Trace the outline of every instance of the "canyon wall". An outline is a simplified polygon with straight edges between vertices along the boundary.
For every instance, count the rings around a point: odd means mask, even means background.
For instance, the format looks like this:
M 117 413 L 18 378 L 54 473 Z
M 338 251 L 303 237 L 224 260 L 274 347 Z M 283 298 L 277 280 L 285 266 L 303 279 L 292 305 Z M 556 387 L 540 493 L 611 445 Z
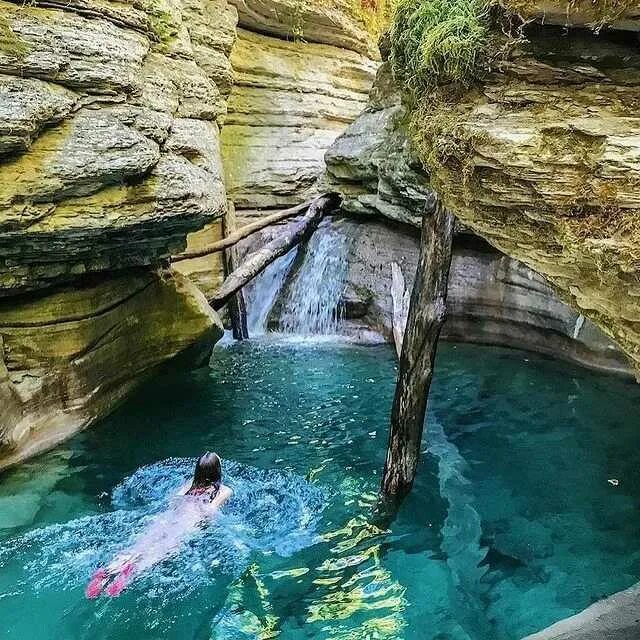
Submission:
M 544 278 L 522 263 L 499 252 L 476 236 L 466 233 L 458 233 L 455 239 L 449 283 L 446 320 L 441 335 L 444 340 L 496 345 L 528 350 L 604 371 L 628 375 L 631 369 L 627 360 L 614 343 L 590 321 L 559 299 Z M 349 241 L 348 266 L 344 302 L 350 331 L 357 332 L 359 327 L 375 330 L 392 341 L 392 263 L 397 264 L 402 272 L 407 290 L 411 291 L 419 257 L 419 232 L 408 227 L 381 221 L 356 222 L 344 219 L 338 225 Z
M 171 256 L 218 240 L 229 197 L 241 210 L 270 208 L 302 201 L 313 193 L 325 150 L 362 109 L 377 65 L 377 48 L 356 3 L 346 0 L 301 3 L 296 0 L 142 0 L 134 2 L 77 0 L 30 2 L 0 0 L 0 400 L 0 469 L 47 448 L 105 414 L 139 382 L 167 360 L 183 353 L 203 359 L 221 334 L 221 323 L 202 296 L 218 286 L 223 276 L 220 254 L 169 264 Z
M 221 139 L 228 198 L 233 204 L 242 223 L 248 217 L 259 216 L 270 209 L 280 209 L 303 202 L 318 193 L 317 181 L 324 169 L 323 157 L 326 150 L 363 109 L 377 68 L 379 55 L 374 37 L 365 27 L 364 16 L 355 11 L 356 3 L 345 0 L 301 3 L 297 0 L 233 0 L 239 15 L 237 38 L 231 54 L 232 76 Z M 178 263 L 177 268 L 192 278 L 205 293 L 213 292 L 224 278 L 220 254 Z M 202 231 L 189 235 L 189 249 L 198 249 L 220 238 L 222 231 L 220 222 L 213 222 Z
M 394 262 L 400 266 L 408 287 L 412 284 L 418 257 L 419 230 L 421 215 L 432 211 L 437 200 L 430 174 L 426 171 L 410 132 L 411 113 L 387 62 L 379 69 L 367 108 L 327 151 L 324 185 L 342 193 L 344 212 L 356 216 L 357 222 L 343 222 L 342 227 L 350 240 L 349 266 L 345 299 L 347 312 L 358 325 L 378 331 L 390 339 L 392 310 L 390 265 Z M 633 370 L 618 346 L 580 312 L 559 299 L 555 288 L 536 271 L 514 256 L 500 252 L 476 236 L 466 224 L 458 222 L 450 282 L 448 312 L 443 338 L 524 348 L 607 371 L 629 374 Z
M 637 109 L 640 83 L 640 56 L 637 45 L 638 13 L 631 3 L 558 3 L 505 1 L 501 4 L 535 21 L 524 28 L 523 36 L 507 56 L 494 65 L 493 71 L 460 94 L 443 95 L 443 90 L 423 99 L 414 121 L 415 141 L 435 189 L 463 223 L 500 250 L 544 275 L 562 298 L 594 322 L 621 347 L 637 368 L 640 364 L 640 343 L 639 214 L 638 183 L 640 172 L 640 121 Z
M 220 322 L 195 286 L 166 267 L 169 256 L 184 249 L 187 235 L 225 213 L 226 199 L 219 147 L 219 122 L 226 109 L 224 94 L 232 76 L 228 58 L 235 36 L 236 10 L 224 0 L 145 1 L 136 3 L 67 1 L 63 2 L 0 2 L 0 397 L 0 469 L 45 449 L 108 412 L 133 386 L 167 360 L 185 352 L 204 357 L 221 334 Z

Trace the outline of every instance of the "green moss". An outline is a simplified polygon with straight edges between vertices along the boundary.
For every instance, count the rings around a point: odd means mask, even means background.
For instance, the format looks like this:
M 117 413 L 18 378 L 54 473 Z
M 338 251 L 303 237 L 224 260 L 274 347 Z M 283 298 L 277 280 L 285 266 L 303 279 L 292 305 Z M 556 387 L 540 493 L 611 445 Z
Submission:
M 354 15 L 361 21 L 365 28 L 374 39 L 378 39 L 385 32 L 389 25 L 392 11 L 392 0 L 352 0 Z
M 13 58 L 23 59 L 30 53 L 30 45 L 14 33 L 7 18 L 0 15 L 0 53 Z
M 390 36 L 391 48 L 391 62 L 396 74 L 408 88 L 416 92 L 431 88 L 436 85 L 451 83 L 469 84 L 476 78 L 486 61 L 490 35 L 490 14 L 487 0 L 398 0 L 395 8 Z
M 305 20 L 304 18 L 305 0 L 295 0 L 291 17 L 290 27 L 289 27 L 291 35 L 294 41 L 299 41 L 304 39 L 304 34 Z
M 148 16 L 153 37 L 162 45 L 167 45 L 178 35 L 178 28 L 171 13 L 166 10 L 164 0 L 147 0 L 147 4 L 145 10 Z

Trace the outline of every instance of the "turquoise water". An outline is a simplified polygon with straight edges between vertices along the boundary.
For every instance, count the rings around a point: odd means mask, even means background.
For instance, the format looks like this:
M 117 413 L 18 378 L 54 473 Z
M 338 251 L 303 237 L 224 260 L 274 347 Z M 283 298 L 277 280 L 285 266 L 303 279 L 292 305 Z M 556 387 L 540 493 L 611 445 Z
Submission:
M 328 344 L 256 343 L 217 349 L 211 367 L 190 373 L 173 371 L 152 381 L 102 424 L 0 479 L 0 638 L 12 639 L 286 639 L 516 640 L 640 579 L 640 467 L 635 456 L 640 448 L 640 390 L 636 385 L 516 352 L 473 346 L 441 345 L 430 410 L 429 430 L 415 488 L 392 523 L 384 522 L 374 511 L 396 368 L 391 348 Z M 133 540 L 190 473 L 195 456 L 208 448 L 220 451 L 234 496 L 221 518 L 186 540 L 180 554 L 161 563 L 116 599 L 85 600 L 83 590 L 91 571 Z

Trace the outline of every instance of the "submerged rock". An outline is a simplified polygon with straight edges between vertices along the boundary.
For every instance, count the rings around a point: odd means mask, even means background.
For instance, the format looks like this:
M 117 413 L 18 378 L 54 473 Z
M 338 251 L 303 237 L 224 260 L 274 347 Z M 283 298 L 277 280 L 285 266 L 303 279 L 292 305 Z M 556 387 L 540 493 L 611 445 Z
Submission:
M 598 602 L 575 616 L 566 619 L 538 633 L 529 636 L 522 640 L 635 640 L 638 636 L 638 627 L 640 619 L 640 584 Z

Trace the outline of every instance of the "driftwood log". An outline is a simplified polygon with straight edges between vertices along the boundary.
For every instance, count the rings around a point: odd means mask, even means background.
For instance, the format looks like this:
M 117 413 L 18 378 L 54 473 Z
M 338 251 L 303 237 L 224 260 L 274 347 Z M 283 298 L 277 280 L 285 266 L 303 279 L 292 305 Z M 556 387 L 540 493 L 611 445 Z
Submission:
M 254 222 L 248 224 L 232 232 L 228 235 L 206 247 L 197 250 L 187 251 L 171 258 L 171 262 L 175 262 L 207 256 L 228 249 L 247 237 L 271 225 L 299 215 L 305 212 L 309 207 L 312 202 L 307 202 L 300 205 L 265 216 Z
M 401 353 L 398 378 L 392 410 L 387 455 L 382 481 L 381 491 L 384 498 L 400 498 L 407 494 L 412 487 L 418 463 L 428 398 L 439 335 L 445 317 L 448 280 L 451 259 L 454 218 L 439 202 L 433 214 L 423 216 L 420 257 L 411 297 L 406 328 Z
M 307 240 L 316 228 L 324 215 L 339 206 L 340 198 L 338 194 L 332 193 L 320 196 L 314 200 L 301 220 L 293 224 L 281 235 L 277 237 L 258 250 L 247 256 L 243 264 L 227 277 L 219 289 L 210 297 L 209 302 L 214 309 L 219 309 L 227 302 L 230 297 L 261 273 L 273 261 L 289 252 L 291 248 L 302 242 Z

